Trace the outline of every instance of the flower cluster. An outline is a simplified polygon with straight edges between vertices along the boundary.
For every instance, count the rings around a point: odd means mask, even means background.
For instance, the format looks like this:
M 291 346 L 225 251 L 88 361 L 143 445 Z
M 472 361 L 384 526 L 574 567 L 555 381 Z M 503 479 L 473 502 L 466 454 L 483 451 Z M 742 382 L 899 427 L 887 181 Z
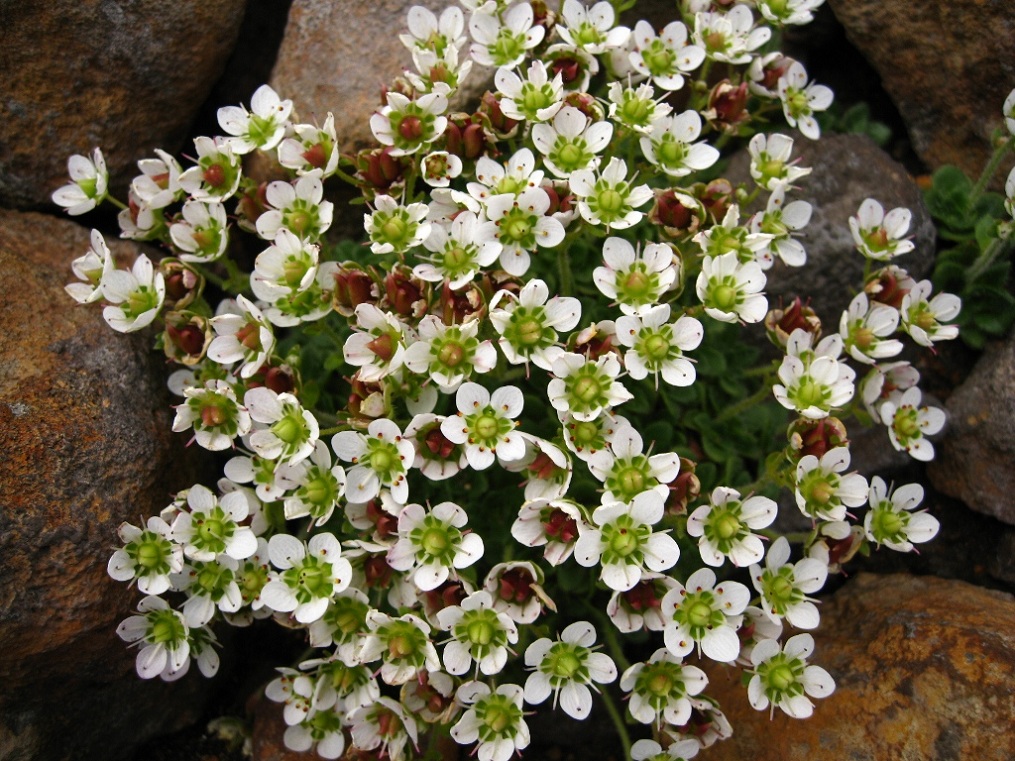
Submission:
M 732 732 L 699 664 L 706 659 L 743 668 L 750 704 L 804 718 L 835 686 L 826 671 L 807 663 L 815 645 L 809 633 L 784 636 L 784 628 L 814 630 L 820 620 L 815 598 L 848 541 L 908 551 L 938 531 L 915 483 L 894 488 L 852 472 L 844 418 L 857 410 L 885 427 L 892 446 L 928 460 L 945 415 L 922 401 L 916 368 L 898 359 L 904 335 L 925 348 L 955 336 L 959 300 L 912 278 L 894 262 L 909 250 L 909 212 L 866 200 L 848 226 L 870 273 L 831 334 L 802 303 L 772 310 L 765 292 L 769 272 L 808 261 L 802 239 L 813 208 L 792 194 L 811 170 L 794 161 L 792 129 L 813 140 L 833 94 L 772 46 L 772 29 L 808 22 L 821 0 L 732 4 L 684 0 L 679 19 L 658 30 L 645 20 L 624 28 L 609 2 L 564 1 L 558 14 L 520 0 L 463 1 L 439 14 L 414 6 L 401 39 L 413 60 L 369 122 L 377 146 L 344 154 L 330 113 L 321 124 L 299 123 L 293 104 L 263 85 L 245 106 L 220 109 L 222 136 L 197 138 L 195 165 L 185 169 L 165 152 L 141 161 L 119 220 L 123 237 L 161 243 L 172 255 L 119 270 L 98 230 L 66 290 L 79 303 L 104 302 L 104 318 L 118 332 L 157 328 L 157 344 L 178 367 L 168 383 L 179 399 L 173 425 L 203 448 L 231 453 L 215 490 L 195 484 L 142 527 L 124 524 L 108 573 L 146 595 L 118 634 L 136 646 L 139 675 L 177 679 L 194 659 L 205 675 L 217 669 L 215 626 L 272 618 L 309 642 L 314 657 L 282 667 L 265 694 L 283 706 L 286 746 L 337 759 L 348 747 L 396 759 L 417 757 L 422 735 L 445 735 L 487 760 L 505 761 L 529 745 L 528 709 L 546 703 L 581 721 L 619 688 L 631 719 L 654 733 L 630 748 L 631 758 L 688 758 Z M 791 416 L 788 444 L 773 457 L 750 455 L 762 477 L 704 461 L 723 458 L 707 432 L 757 403 Z M 729 401 L 740 380 L 716 365 L 748 354 L 733 332 L 760 322 L 785 355 L 776 367 L 760 368 L 761 394 Z M 109 196 L 102 153 L 69 162 L 72 183 L 53 195 L 72 214 L 85 213 Z M 362 242 L 336 245 L 325 238 L 335 215 L 324 186 L 334 178 L 357 186 L 365 202 Z M 787 485 L 814 532 L 804 541 L 772 540 L 779 485 Z M 493 86 L 473 112 L 454 112 L 449 105 L 476 65 L 493 68 Z M 749 184 L 713 178 L 725 144 L 741 144 L 751 160 Z M 244 173 L 243 156 L 255 152 L 275 161 L 289 178 L 260 182 Z M 248 274 L 229 257 L 238 231 L 257 237 L 258 253 Z M 652 657 L 629 665 L 617 633 L 655 638 Z M 761 131 L 782 113 L 786 131 Z

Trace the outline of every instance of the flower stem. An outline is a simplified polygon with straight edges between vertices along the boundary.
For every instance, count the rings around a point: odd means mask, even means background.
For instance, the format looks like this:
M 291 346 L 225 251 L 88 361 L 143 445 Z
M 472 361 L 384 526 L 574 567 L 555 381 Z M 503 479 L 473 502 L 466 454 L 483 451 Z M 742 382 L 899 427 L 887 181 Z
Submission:
M 973 188 L 968 199 L 968 206 L 969 212 L 973 210 L 985 190 L 987 185 L 996 173 L 1006 153 L 1015 146 L 1015 136 L 1012 136 L 1000 144 L 994 152 L 985 167 Z
M 626 723 L 620 711 L 606 689 L 599 693 L 614 725 L 624 750 L 624 758 L 631 758 L 631 742 Z
M 994 262 L 1005 250 L 1008 246 L 1008 240 L 998 238 L 991 241 L 987 248 L 982 251 L 966 273 L 966 283 L 974 283 Z
M 560 280 L 559 287 L 560 296 L 569 296 L 573 295 L 574 284 L 570 265 L 569 252 L 569 247 L 565 246 L 561 246 L 557 252 L 557 260 Z
M 730 419 L 740 414 L 766 399 L 771 392 L 770 384 L 765 383 L 752 395 L 741 400 L 735 404 L 727 408 L 716 417 L 716 422 L 722 422 Z

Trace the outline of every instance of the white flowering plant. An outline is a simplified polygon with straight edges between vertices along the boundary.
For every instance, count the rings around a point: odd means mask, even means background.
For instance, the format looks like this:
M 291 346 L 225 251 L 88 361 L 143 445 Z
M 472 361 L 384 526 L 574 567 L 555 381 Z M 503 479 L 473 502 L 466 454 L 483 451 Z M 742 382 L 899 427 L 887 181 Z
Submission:
M 866 199 L 848 225 L 867 270 L 838 326 L 824 326 L 800 297 L 787 306 L 769 303 L 765 284 L 783 268 L 805 266 L 810 204 L 793 196 L 812 170 L 793 158 L 794 132 L 814 140 L 833 94 L 777 49 L 784 25 L 807 23 L 820 0 L 734 4 L 684 0 L 667 26 L 620 25 L 618 3 L 463 1 L 439 14 L 414 6 L 401 37 L 415 66 L 395 81 L 369 123 L 378 147 L 344 154 L 330 113 L 321 124 L 299 123 L 294 105 L 263 85 L 245 106 L 220 110 L 221 136 L 196 139 L 197 163 L 186 169 L 164 151 L 141 161 L 126 204 L 110 196 L 101 151 L 69 161 L 72 182 L 52 197 L 74 215 L 105 201 L 120 205 L 121 236 L 154 244 L 166 255 L 119 270 L 100 231 L 73 267 L 72 299 L 106 305 L 102 316 L 118 332 L 150 330 L 174 367 L 168 386 L 179 398 L 173 427 L 205 450 L 229 454 L 215 489 L 196 483 L 140 528 L 125 523 L 108 569 L 114 580 L 137 584 L 144 597 L 118 633 L 137 647 L 139 676 L 179 679 L 194 660 L 206 676 L 218 669 L 216 629 L 278 622 L 311 648 L 311 656 L 280 668 L 265 695 L 283 705 L 287 747 L 335 759 L 349 747 L 397 760 L 422 757 L 426 738 L 450 738 L 485 760 L 505 761 L 531 744 L 526 718 L 537 707 L 585 720 L 602 704 L 629 758 L 688 758 L 733 731 L 707 686 L 709 661 L 740 669 L 750 704 L 803 719 L 835 688 L 829 673 L 809 662 L 819 617 L 815 596 L 842 562 L 873 547 L 907 552 L 938 533 L 918 485 L 892 485 L 851 472 L 847 421 L 880 425 L 887 443 L 919 460 L 930 459 L 945 413 L 922 400 L 917 369 L 898 357 L 907 336 L 924 347 L 954 337 L 959 300 L 911 277 L 895 261 L 909 250 L 910 212 Z M 344 181 L 362 192 L 362 235 L 339 241 L 329 231 L 340 212 L 325 186 Z M 481 77 L 484 66 L 494 85 L 473 111 L 452 110 L 464 81 Z M 736 183 L 723 176 L 725 157 L 739 147 L 750 157 L 750 178 Z M 246 173 L 244 157 L 258 152 L 289 179 L 263 181 Z M 784 536 L 774 528 L 779 510 L 789 510 L 806 529 Z M 764 340 L 774 342 L 781 359 L 759 361 Z M 238 264 L 251 245 L 256 253 L 249 273 Z M 650 736 L 632 744 L 629 725 Z

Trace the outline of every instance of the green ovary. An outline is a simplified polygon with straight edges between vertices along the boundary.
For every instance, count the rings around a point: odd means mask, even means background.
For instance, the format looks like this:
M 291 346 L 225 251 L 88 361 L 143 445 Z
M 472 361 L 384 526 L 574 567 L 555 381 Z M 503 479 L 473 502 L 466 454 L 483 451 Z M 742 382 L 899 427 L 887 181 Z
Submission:
M 899 439 L 906 441 L 919 436 L 920 429 L 917 409 L 909 407 L 903 407 L 897 411 L 893 420 L 893 427 Z
M 890 508 L 877 508 L 873 514 L 871 524 L 871 533 L 880 540 L 898 540 L 902 537 L 909 520 L 909 514 L 902 512 L 898 512 Z
M 652 76 L 658 76 L 670 73 L 674 70 L 675 53 L 658 40 L 654 40 L 647 50 L 643 51 L 642 56 L 643 61 Z
M 282 418 L 272 425 L 271 431 L 283 442 L 290 445 L 304 441 L 308 438 L 308 432 L 306 423 L 299 411 L 290 409 L 286 412 Z
M 712 288 L 710 302 L 713 307 L 725 312 L 731 312 L 735 309 L 738 299 L 738 290 L 729 284 L 722 284 Z
M 183 642 L 186 638 L 185 623 L 171 610 L 161 610 L 149 615 L 149 627 L 147 641 L 157 644 L 165 644 L 172 646 Z

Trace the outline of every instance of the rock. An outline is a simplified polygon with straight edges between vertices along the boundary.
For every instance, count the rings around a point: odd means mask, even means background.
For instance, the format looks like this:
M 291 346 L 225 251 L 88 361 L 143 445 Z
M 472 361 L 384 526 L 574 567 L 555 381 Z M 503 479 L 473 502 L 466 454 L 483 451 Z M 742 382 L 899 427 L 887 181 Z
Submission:
M 406 15 L 411 6 L 421 5 L 438 14 L 451 4 L 445 0 L 376 0 L 364 4 L 314 0 L 293 0 L 289 20 L 270 83 L 282 97 L 292 99 L 301 120 L 322 122 L 329 111 L 334 112 L 336 130 L 344 151 L 354 151 L 377 144 L 369 127 L 370 116 L 384 105 L 382 92 L 404 69 L 412 67 L 411 55 L 397 36 L 407 31 Z M 488 78 L 482 67 L 475 66 L 465 85 L 463 97 L 481 94 Z M 452 102 L 452 110 L 461 100 L 456 97 Z
M 1015 524 L 1015 501 L 1011 498 L 1015 490 L 1015 368 L 1015 334 L 1003 342 L 989 346 L 964 382 L 948 400 L 949 434 L 942 444 L 936 460 L 927 467 L 932 482 L 941 491 L 962 500 L 972 509 L 992 516 L 1008 524 Z
M 107 0 L 57 0 L 45 3 L 4 3 L 0 31 L 0 66 L 5 78 L 5 94 L 0 109 L 0 205 L 21 208 L 49 207 L 51 192 L 67 182 L 67 158 L 72 154 L 91 154 L 93 147 L 101 147 L 110 171 L 113 191 L 125 200 L 125 185 L 137 172 L 136 162 L 158 148 L 176 152 L 232 49 L 247 0 L 187 0 L 169 4 L 155 0 L 126 3 Z
M 1001 123 L 1001 105 L 1015 81 L 1015 58 L 1011 54 L 1010 40 L 1015 36 L 1015 6 L 1005 2 L 915 3 L 904 0 L 828 0 L 851 41 L 873 65 L 907 125 L 917 155 L 933 169 L 947 163 L 957 165 L 974 178 L 978 176 L 991 153 L 990 135 Z
M 89 231 L 68 221 L 38 214 L 0 211 L 0 273 L 14 295 L 0 302 L 0 443 L 4 464 L 0 487 L 0 621 L 0 758 L 10 761 L 121 757 L 147 738 L 193 719 L 200 708 L 200 693 L 208 683 L 195 672 L 180 683 L 144 682 L 134 673 L 135 654 L 115 634 L 116 625 L 133 611 L 138 592 L 107 577 L 106 566 L 121 521 L 136 523 L 167 505 L 172 493 L 195 482 L 195 470 L 184 455 L 184 439 L 171 433 L 172 412 L 164 381 L 165 361 L 150 350 L 152 335 L 122 336 L 107 328 L 96 305 L 90 308 L 74 303 L 62 288 L 73 279 L 69 262 L 89 249 Z M 111 241 L 118 256 L 136 256 L 133 245 Z
M 707 692 L 719 700 L 735 731 L 732 738 L 709 749 L 708 757 L 714 761 L 750 758 L 754 761 L 811 761 L 815 759 L 849 759 L 853 761 L 883 761 L 891 759 L 1007 761 L 1015 756 L 1015 736 L 1009 730 L 1015 720 L 1011 688 L 1015 673 L 1015 600 L 1011 595 L 932 577 L 860 575 L 824 603 L 812 662 L 827 669 L 836 680 L 836 690 L 830 697 L 816 701 L 814 715 L 808 720 L 793 720 L 777 710 L 773 718 L 750 707 L 745 690 L 730 673 L 714 670 Z
M 793 159 L 799 158 L 799 165 L 813 168 L 813 172 L 797 181 L 799 188 L 787 195 L 787 201 L 804 200 L 812 204 L 813 214 L 800 239 L 807 253 L 807 263 L 801 268 L 789 268 L 779 262 L 769 271 L 766 289 L 770 304 L 777 307 L 780 296 L 787 304 L 796 296 L 813 298 L 812 306 L 822 319 L 825 334 L 837 331 L 840 317 L 863 282 L 864 257 L 856 251 L 848 222 L 866 198 L 875 198 L 887 211 L 900 206 L 908 208 L 913 216 L 909 231 L 916 250 L 893 261 L 919 280 L 929 276 L 933 261 L 936 235 L 932 219 L 923 202 L 919 188 L 903 166 L 895 161 L 868 137 L 855 134 L 824 134 L 819 141 L 810 141 L 798 134 L 784 131 L 794 137 Z M 749 157 L 745 150 L 732 158 L 726 174 L 732 181 L 751 181 L 748 171 Z M 764 208 L 756 204 L 749 213 Z

